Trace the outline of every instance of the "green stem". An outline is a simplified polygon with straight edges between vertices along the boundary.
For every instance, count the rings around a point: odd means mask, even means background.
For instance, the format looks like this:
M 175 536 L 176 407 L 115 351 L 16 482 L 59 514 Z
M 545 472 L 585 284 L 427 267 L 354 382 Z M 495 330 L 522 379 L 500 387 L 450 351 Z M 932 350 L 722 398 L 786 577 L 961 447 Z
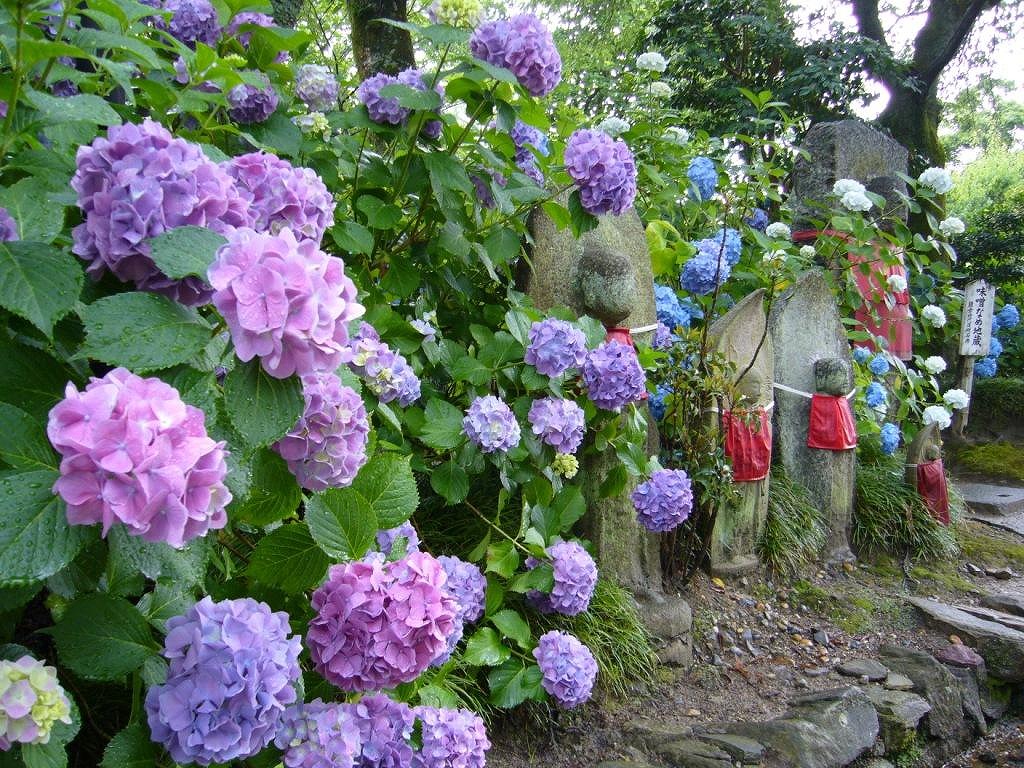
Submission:
M 496 531 L 524 553 L 530 557 L 534 554 L 515 538 L 510 535 L 499 526 L 488 518 L 472 504 L 467 500 L 462 503 L 490 527 Z

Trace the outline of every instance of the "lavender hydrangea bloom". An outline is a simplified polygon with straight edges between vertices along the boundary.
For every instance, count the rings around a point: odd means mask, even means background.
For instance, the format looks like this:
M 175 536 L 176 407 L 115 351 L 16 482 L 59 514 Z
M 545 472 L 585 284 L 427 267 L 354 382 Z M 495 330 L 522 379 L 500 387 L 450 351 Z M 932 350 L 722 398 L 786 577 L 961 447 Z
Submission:
M 559 541 L 549 546 L 546 550 L 547 555 L 551 562 L 554 575 L 553 585 L 550 593 L 543 593 L 537 590 L 530 590 L 527 594 L 527 601 L 536 609 L 544 613 L 557 613 L 569 616 L 577 615 L 587 610 L 596 585 L 598 576 L 597 567 L 592 557 L 577 541 Z M 531 557 L 526 560 L 527 569 L 533 569 L 543 561 Z
M 0 207 L 0 242 L 5 242 L 20 240 L 17 222 L 15 221 L 6 208 Z
M 654 291 L 655 295 L 656 311 L 659 322 L 663 323 L 670 331 L 680 327 L 689 329 L 692 318 L 689 308 L 681 303 L 677 293 L 669 286 L 655 284 Z
M 362 400 L 356 391 L 344 385 L 335 374 L 326 371 L 302 375 L 302 381 L 305 406 L 303 415 L 292 429 L 272 447 L 286 460 L 290 470 L 302 487 L 314 491 L 351 485 L 360 469 L 367 461 L 366 449 L 369 431 L 368 417 Z
M 429 89 L 432 76 L 416 68 L 409 68 L 399 73 L 396 77 L 397 83 L 411 87 L 424 92 Z M 443 123 L 439 120 L 427 120 L 421 128 L 421 135 L 428 139 L 434 140 L 439 137 L 443 128 Z M 443 88 L 440 82 L 434 82 L 434 89 L 439 96 L 443 97 Z
M 475 622 L 483 616 L 485 605 L 486 579 L 477 566 L 453 556 L 441 556 L 437 558 L 448 577 L 446 588 L 455 598 L 459 606 L 459 615 L 467 623 Z
M 550 32 L 537 17 L 531 14 L 520 14 L 507 19 L 485 22 L 475 30 L 469 41 L 470 50 L 473 56 L 495 66 L 507 68 L 512 71 L 521 85 L 533 96 L 542 97 L 551 92 L 561 80 L 562 61 Z
M 413 710 L 404 703 L 394 701 L 385 695 L 364 696 L 358 703 L 342 705 L 354 719 L 359 730 L 362 749 L 355 762 L 355 768 L 409 768 L 413 759 L 413 750 L 409 743 L 415 719 Z
M 385 86 L 399 83 L 396 77 L 385 73 L 379 73 L 366 79 L 357 87 L 356 94 L 358 100 L 366 106 L 370 119 L 381 124 L 399 125 L 405 122 L 411 111 L 401 106 L 396 97 L 382 97 L 380 92 Z
M 537 164 L 536 157 L 532 150 L 535 150 L 545 157 L 550 153 L 550 147 L 548 137 L 540 130 L 517 119 L 510 133 L 515 147 L 514 160 L 518 168 L 540 186 L 544 185 L 544 176 Z
M 371 559 L 334 565 L 329 569 L 327 581 L 313 593 L 312 606 L 316 614 L 310 622 L 306 639 L 316 671 L 328 681 L 347 691 L 362 691 L 393 687 L 414 680 L 446 649 L 448 636 L 455 630 L 458 603 L 446 589 L 446 575 L 439 562 L 426 552 L 413 552 L 394 562 Z
M 258 233 L 250 229 L 237 230 L 219 250 L 207 276 L 215 290 L 213 301 L 227 323 L 238 357 L 245 362 L 259 356 L 262 367 L 269 375 L 280 378 L 335 368 L 348 357 L 348 323 L 363 314 L 364 308 L 357 302 L 355 285 L 345 274 L 342 259 L 325 255 L 312 240 L 298 240 L 289 228 L 284 228 L 276 235 Z
M 246 201 L 252 221 L 251 227 L 260 232 L 275 234 L 287 226 L 295 233 L 320 243 L 325 231 L 333 225 L 335 204 L 332 196 L 319 176 L 311 169 L 293 166 L 277 156 L 261 152 L 256 152 L 235 157 L 221 165 L 235 182 L 237 190 Z
M 679 339 L 665 323 L 659 322 L 653 334 L 651 343 L 652 349 L 662 350 L 670 348 Z
M 517 446 L 520 442 L 521 432 L 515 417 L 508 405 L 494 395 L 476 397 L 467 410 L 463 422 L 463 429 L 470 441 L 477 445 L 487 454 L 495 451 L 506 452 Z
M 874 356 L 868 365 L 869 370 L 874 374 L 879 376 L 887 374 L 890 369 L 890 365 L 884 354 L 879 353 Z
M 360 732 L 354 717 L 343 704 L 325 704 L 320 698 L 308 703 L 302 703 L 288 707 L 282 715 L 274 741 L 275 745 L 283 751 L 283 762 L 286 768 L 352 768 L 361 751 Z
M 648 530 L 654 532 L 665 532 L 676 528 L 688 518 L 692 511 L 693 500 L 692 483 L 685 471 L 674 469 L 662 469 L 653 473 L 649 480 L 637 486 L 631 495 L 638 521 Z
M 886 455 L 892 455 L 897 449 L 899 445 L 901 437 L 901 433 L 899 428 L 896 424 L 890 423 L 884 423 L 881 429 L 880 436 L 882 452 Z
M 90 263 L 86 271 L 96 279 L 109 269 L 120 281 L 133 283 L 141 290 L 159 291 L 184 304 L 205 304 L 210 298 L 210 286 L 195 276 L 176 281 L 163 274 L 152 260 L 149 239 L 180 226 L 201 226 L 225 235 L 250 223 L 246 202 L 237 191 L 231 178 L 215 163 L 208 159 L 198 146 L 173 137 L 163 126 L 146 118 L 141 125 L 129 124 L 110 127 L 106 137 L 98 137 L 88 146 L 80 147 L 76 156 L 77 168 L 71 182 L 85 221 L 73 230 L 73 252 Z
M 597 406 L 606 410 L 617 411 L 627 404 L 641 400 L 646 389 L 645 375 L 633 348 L 615 340 L 603 343 L 588 353 L 581 370 L 583 380 L 590 398 Z
M 552 396 L 536 400 L 532 403 L 528 416 L 533 433 L 541 437 L 542 441 L 555 449 L 557 453 L 571 454 L 576 452 L 583 440 L 585 425 L 585 414 L 578 404 L 571 400 Z
M 241 124 L 256 124 L 264 122 L 276 111 L 279 103 L 278 93 L 264 76 L 264 85 L 260 87 L 247 84 L 241 84 L 231 89 L 227 95 L 229 106 L 228 115 L 234 121 Z
M 1014 328 L 1020 323 L 1020 313 L 1017 307 L 1013 304 L 1006 304 L 997 314 L 1000 327 L 1009 329 Z
M 297 660 L 302 646 L 299 638 L 291 634 L 287 613 L 273 613 L 267 605 L 248 598 L 215 602 L 207 596 L 181 616 L 169 619 L 163 654 L 170 663 L 166 683 L 150 688 L 144 703 L 153 740 L 163 744 L 176 762 L 206 765 L 250 757 L 265 748 L 273 740 L 279 720 L 286 707 L 296 701 L 296 684 L 302 674 Z
M 586 356 L 586 339 L 584 333 L 569 322 L 553 318 L 547 318 L 532 324 L 528 334 L 528 345 L 524 354 L 524 361 L 536 368 L 539 373 L 552 377 L 558 376 L 570 369 L 577 368 L 582 364 Z
M 240 26 L 248 24 L 266 28 L 275 27 L 275 22 L 272 16 L 260 12 L 244 11 L 233 16 L 228 25 L 225 33 L 236 38 L 243 48 L 248 48 L 252 37 L 252 32 L 245 32 L 239 33 Z M 278 61 L 282 60 L 279 56 Z
M 48 744 L 53 726 L 59 722 L 72 724 L 70 701 L 58 681 L 57 670 L 25 654 L 16 660 L 0 660 L 0 752 L 9 751 L 14 743 L 27 744 Z
M 418 400 L 421 394 L 421 384 L 419 379 L 401 354 L 390 349 L 388 345 L 380 341 L 379 335 L 373 327 L 366 323 L 361 323 L 359 330 L 351 342 L 349 366 L 351 370 L 363 379 L 369 388 L 381 402 L 386 403 L 396 400 L 401 406 L 406 407 Z
M 553 630 L 541 636 L 533 653 L 542 674 L 542 685 L 546 692 L 554 698 L 561 707 L 571 709 L 584 703 L 590 699 L 598 670 L 596 662 L 591 651 L 574 636 L 564 632 Z
M 194 49 L 198 41 L 210 47 L 216 46 L 222 32 L 217 13 L 209 0 L 164 0 L 162 10 L 171 12 L 170 22 L 159 21 L 157 26 L 166 30 L 179 41 Z
M 688 167 L 687 176 L 693 188 L 696 192 L 699 201 L 707 201 L 713 196 L 717 188 L 718 181 L 717 170 L 713 161 L 706 157 L 694 157 Z
M 129 534 L 179 547 L 209 530 L 223 528 L 227 520 L 225 508 L 232 498 L 223 481 L 227 473 L 225 444 L 207 437 L 203 411 L 182 402 L 178 391 L 156 378 L 144 379 L 118 367 L 101 378 L 93 378 L 81 393 L 69 382 L 63 399 L 50 412 L 46 435 L 61 456 L 60 475 L 53 488 L 67 503 L 67 519 L 70 525 L 101 524 L 104 537 L 114 522 L 124 523 Z
M 763 232 L 767 227 L 769 223 L 769 214 L 763 209 L 759 208 L 755 208 L 752 213 L 751 217 L 743 219 L 746 223 L 753 229 Z
M 610 213 L 618 215 L 632 206 L 637 190 L 637 172 L 632 154 L 626 144 L 620 139 L 613 139 L 603 132 L 583 129 L 574 132 L 567 143 L 564 155 L 566 170 L 579 187 L 581 204 L 585 211 L 595 215 Z
M 866 347 L 855 347 L 852 354 L 854 361 L 860 364 L 866 363 L 871 357 L 871 351 Z
M 400 539 L 405 539 L 405 553 L 418 552 L 421 544 L 420 539 L 415 529 L 411 523 L 407 521 L 393 528 L 379 530 L 376 535 L 376 541 L 379 549 L 386 556 L 390 556 L 393 552 L 396 542 Z
M 421 723 L 422 744 L 420 750 L 414 754 L 411 768 L 484 768 L 486 761 L 486 753 L 490 746 L 483 720 L 470 710 L 426 707 L 422 706 L 414 709 L 414 714 Z
M 995 376 L 998 368 L 998 364 L 996 358 L 990 356 L 986 356 L 978 359 L 975 363 L 974 371 L 974 375 L 979 378 L 991 378 Z
M 867 387 L 865 391 L 865 402 L 868 407 L 875 408 L 884 405 L 887 399 L 884 387 L 879 382 L 871 382 Z
M 698 249 L 697 253 L 687 261 L 683 268 L 680 278 L 681 287 L 685 290 L 696 295 L 706 295 L 711 293 L 729 278 L 732 271 L 720 242 L 716 243 L 711 238 L 695 242 Z
M 314 64 L 306 64 L 300 67 L 295 77 L 295 95 L 311 111 L 326 112 L 338 109 L 339 85 L 333 73 L 328 67 Z

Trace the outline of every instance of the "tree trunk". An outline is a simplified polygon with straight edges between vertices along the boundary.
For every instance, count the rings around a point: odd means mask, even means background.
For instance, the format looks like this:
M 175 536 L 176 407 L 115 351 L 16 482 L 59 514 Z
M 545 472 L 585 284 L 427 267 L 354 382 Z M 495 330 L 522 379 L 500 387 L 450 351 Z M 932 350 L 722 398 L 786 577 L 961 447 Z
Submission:
M 944 166 L 946 157 L 937 132 L 940 116 L 940 105 L 934 85 L 927 93 L 920 93 L 908 88 L 889 84 L 891 97 L 889 103 L 878 119 L 879 124 L 888 129 L 894 138 L 910 151 L 910 170 L 913 176 L 930 165 Z
M 363 79 L 381 72 L 395 74 L 415 65 L 414 53 L 411 36 L 408 31 L 396 27 L 379 20 L 390 19 L 405 22 L 407 18 L 407 0 L 346 0 L 350 18 L 353 53 L 359 75 Z

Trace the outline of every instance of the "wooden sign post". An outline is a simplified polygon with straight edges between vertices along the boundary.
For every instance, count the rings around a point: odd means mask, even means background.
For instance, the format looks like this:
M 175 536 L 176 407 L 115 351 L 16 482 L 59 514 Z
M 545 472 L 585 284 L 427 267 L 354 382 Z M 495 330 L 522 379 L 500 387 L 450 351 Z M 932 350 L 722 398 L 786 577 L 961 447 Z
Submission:
M 967 393 L 968 397 L 972 396 L 975 359 L 989 354 L 992 321 L 994 310 L 995 288 L 983 280 L 974 280 L 965 287 L 959 351 L 958 378 L 958 387 Z M 968 424 L 970 405 L 970 400 L 968 406 L 955 412 L 953 417 L 952 430 L 954 435 L 962 437 Z

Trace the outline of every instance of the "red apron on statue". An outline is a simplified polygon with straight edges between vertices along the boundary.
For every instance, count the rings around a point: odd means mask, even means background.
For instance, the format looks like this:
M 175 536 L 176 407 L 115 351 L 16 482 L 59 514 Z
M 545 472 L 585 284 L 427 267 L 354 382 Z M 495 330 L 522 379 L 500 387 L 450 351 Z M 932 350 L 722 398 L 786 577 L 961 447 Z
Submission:
M 933 517 L 944 525 L 950 525 L 948 490 L 942 459 L 935 460 L 921 463 L 917 467 L 917 481 L 918 491 L 927 506 Z
M 753 411 L 727 411 L 722 414 L 726 434 L 724 449 L 732 464 L 734 482 L 760 481 L 768 475 L 770 468 L 772 448 L 772 437 L 771 426 L 767 411 L 762 406 Z
M 855 448 L 857 444 L 857 436 L 854 418 L 848 399 L 844 396 L 839 396 L 816 393 L 812 396 L 807 443 L 808 447 L 837 451 Z

